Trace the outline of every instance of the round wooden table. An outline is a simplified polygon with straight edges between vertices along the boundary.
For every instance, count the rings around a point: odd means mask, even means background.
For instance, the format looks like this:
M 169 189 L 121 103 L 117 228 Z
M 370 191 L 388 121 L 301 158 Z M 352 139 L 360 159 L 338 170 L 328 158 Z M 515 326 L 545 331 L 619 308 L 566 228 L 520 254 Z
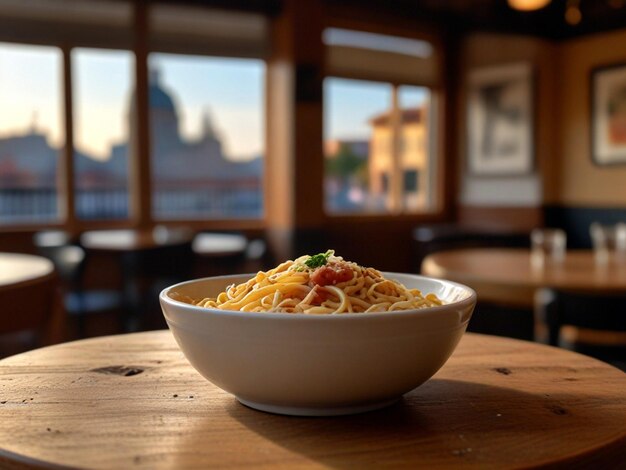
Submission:
M 204 257 L 213 258 L 227 258 L 245 254 L 248 242 L 245 236 L 237 234 L 209 233 L 199 233 L 194 238 L 192 246 L 194 253 Z
M 39 282 L 54 275 L 54 266 L 51 261 L 43 257 L 25 254 L 13 253 L 0 253 L 0 290 L 8 289 L 34 282 Z
M 45 257 L 16 253 L 0 253 L 0 335 L 18 333 L 28 330 L 38 333 L 38 344 L 47 344 L 60 341 L 63 335 L 64 313 L 58 293 L 58 279 L 52 262 Z M 8 337 L 4 337 L 0 342 L 0 357 L 23 350 L 24 345 L 20 343 L 19 338 L 17 342 Z
M 193 261 L 191 247 L 194 232 L 184 227 L 175 227 L 157 226 L 152 229 L 97 230 L 84 232 L 79 240 L 89 255 L 114 257 L 118 259 L 121 278 L 124 316 L 123 321 L 125 331 L 136 331 L 140 329 L 150 329 L 141 323 L 162 325 L 161 316 L 155 317 L 149 316 L 155 307 L 149 302 L 157 297 L 149 291 L 155 282 L 160 282 L 164 288 L 169 283 L 162 283 L 161 278 L 172 278 L 172 283 L 185 280 L 191 277 Z
M 466 334 L 451 359 L 432 379 L 386 409 L 359 415 L 328 418 L 303 418 L 274 415 L 249 409 L 204 379 L 187 363 L 168 330 L 84 340 L 36 350 L 0 361 L 0 466 L 62 466 L 100 468 L 165 468 L 266 467 L 298 468 L 396 466 L 408 468 L 510 468 L 557 464 L 595 465 L 600 469 L 626 461 L 626 374 L 594 359 L 555 348 L 504 338 Z
M 595 263 L 593 252 L 589 250 L 568 251 L 562 264 L 547 263 L 541 268 L 532 267 L 529 249 L 494 248 L 471 248 L 437 252 L 427 256 L 423 261 L 421 269 L 425 275 L 453 280 L 468 285 L 477 291 L 481 300 L 493 301 L 532 308 L 535 290 L 542 288 L 546 288 L 583 293 L 604 294 L 626 293 L 626 264 L 611 263 L 603 266 Z
M 84 232 L 80 239 L 81 245 L 88 250 L 110 252 L 120 252 L 125 253 L 171 246 L 190 244 L 194 233 L 186 229 L 169 228 L 160 226 L 150 230 L 121 229 L 119 230 L 97 230 Z

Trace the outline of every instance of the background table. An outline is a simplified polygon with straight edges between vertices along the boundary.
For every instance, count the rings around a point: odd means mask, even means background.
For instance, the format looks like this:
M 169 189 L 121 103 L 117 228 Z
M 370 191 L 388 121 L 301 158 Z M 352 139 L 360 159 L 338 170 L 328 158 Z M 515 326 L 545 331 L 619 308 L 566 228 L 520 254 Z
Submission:
M 170 246 L 181 245 L 191 242 L 193 236 L 192 232 L 184 228 L 155 227 L 151 230 L 122 229 L 118 230 L 96 230 L 83 233 L 80 239 L 81 243 L 87 250 L 109 252 L 118 252 L 125 253 Z
M 151 312 L 158 312 L 157 296 L 159 290 L 177 282 L 190 279 L 193 271 L 193 255 L 191 247 L 194 232 L 184 227 L 172 227 L 158 226 L 153 229 L 94 230 L 83 233 L 79 241 L 89 255 L 115 256 L 119 259 L 120 273 L 123 285 L 122 290 L 125 315 L 123 319 L 125 331 L 135 331 L 139 329 L 149 329 L 164 325 L 160 314 L 153 316 Z
M 426 257 L 422 264 L 422 274 L 449 279 L 466 284 L 478 291 L 480 300 L 499 302 L 532 308 L 535 290 L 542 288 L 548 288 L 560 290 L 594 294 L 607 294 L 622 293 L 626 291 L 626 265 L 610 264 L 599 267 L 594 261 L 593 252 L 589 250 L 568 251 L 562 264 L 547 264 L 542 268 L 532 268 L 529 249 L 485 248 L 472 248 L 437 252 Z
M 273 415 L 249 409 L 198 375 L 185 360 L 168 330 L 85 340 L 34 351 L 0 361 L 0 466 L 12 463 L 108 468 L 206 468 L 239 466 L 296 468 L 303 467 L 363 467 L 375 465 L 392 465 L 413 468 L 504 468 L 556 463 L 614 464 L 626 458 L 626 375 L 604 363 L 563 350 L 509 339 L 467 334 L 446 366 L 431 380 L 386 409 L 360 415 L 329 418 L 298 418 Z
M 6 336 L 0 341 L 0 357 L 39 345 L 60 341 L 63 336 L 64 324 L 64 314 L 58 294 L 58 281 L 52 262 L 43 257 L 16 253 L 0 253 L 0 334 L 17 334 L 27 333 L 26 341 L 30 346 L 25 345 L 20 337 L 13 338 Z M 32 333 L 36 333 L 34 337 L 30 337 Z
M 22 284 L 32 282 L 37 282 L 53 275 L 54 269 L 52 262 L 43 257 L 24 254 L 12 253 L 0 253 L 0 289 L 9 289 Z

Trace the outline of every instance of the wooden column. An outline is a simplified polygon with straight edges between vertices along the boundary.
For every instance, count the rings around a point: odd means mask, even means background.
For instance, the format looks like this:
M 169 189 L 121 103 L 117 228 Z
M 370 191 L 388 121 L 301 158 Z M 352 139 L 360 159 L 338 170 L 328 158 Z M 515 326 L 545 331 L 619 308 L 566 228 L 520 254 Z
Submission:
M 323 15 L 322 1 L 299 2 L 295 0 L 286 0 L 279 16 L 272 20 L 272 54 L 268 62 L 267 85 L 267 153 L 265 179 L 265 201 L 268 236 L 277 256 L 282 259 L 300 254 L 316 243 L 317 234 L 324 221 L 323 202 L 323 124 L 322 119 L 324 47 L 322 43 Z
M 135 74 L 134 114 L 131 118 L 131 149 L 129 162 L 131 193 L 131 217 L 135 226 L 141 228 L 151 226 L 151 209 L 152 197 L 150 149 L 149 102 L 148 53 L 148 7 L 142 2 L 134 2 L 134 20 L 135 26 L 134 30 Z

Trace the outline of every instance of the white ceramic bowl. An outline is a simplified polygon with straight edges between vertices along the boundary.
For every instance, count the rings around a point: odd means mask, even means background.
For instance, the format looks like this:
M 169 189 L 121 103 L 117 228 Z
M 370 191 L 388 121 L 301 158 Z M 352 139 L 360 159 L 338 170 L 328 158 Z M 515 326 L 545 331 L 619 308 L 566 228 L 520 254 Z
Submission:
M 254 275 L 225 276 L 194 280 L 171 286 L 160 293 L 160 301 L 167 323 L 185 356 L 196 370 L 215 385 L 234 395 L 241 403 L 260 410 L 291 415 L 334 415 L 355 413 L 376 409 L 392 403 L 427 380 L 440 369 L 451 355 L 465 330 L 476 302 L 476 292 L 461 284 L 414 275 L 385 273 L 386 277 L 396 279 L 409 288 L 418 288 L 424 293 L 434 293 L 446 303 L 442 306 L 415 310 L 382 313 L 327 315 L 234 312 L 202 308 L 174 300 L 167 295 L 172 291 L 195 298 L 215 296 L 229 284 L 243 282 Z

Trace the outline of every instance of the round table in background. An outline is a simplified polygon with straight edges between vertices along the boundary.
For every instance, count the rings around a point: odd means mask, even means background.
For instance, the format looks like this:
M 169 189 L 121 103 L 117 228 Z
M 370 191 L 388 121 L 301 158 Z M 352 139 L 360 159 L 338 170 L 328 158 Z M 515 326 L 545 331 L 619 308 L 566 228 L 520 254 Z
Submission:
M 152 312 L 150 301 L 157 296 L 149 291 L 156 278 L 173 275 L 177 282 L 191 278 L 192 266 L 192 258 L 191 245 L 194 233 L 186 227 L 175 227 L 157 226 L 152 229 L 97 230 L 84 232 L 79 239 L 88 254 L 95 255 L 116 257 L 119 262 L 125 315 L 123 319 L 125 331 L 134 331 L 147 328 L 142 323 L 152 324 L 156 322 L 161 323 L 162 316 L 144 318 Z M 183 269 L 185 274 L 178 274 Z
M 100 468 L 158 468 L 269 467 L 297 468 L 395 466 L 410 468 L 512 468 L 554 464 L 604 467 L 626 461 L 626 374 L 594 359 L 551 347 L 504 338 L 466 334 L 450 360 L 433 378 L 388 408 L 360 415 L 326 418 L 303 418 L 274 415 L 249 409 L 203 378 L 188 364 L 168 330 L 84 340 L 37 350 L 0 361 L 0 466 L 62 466 Z
M 184 228 L 171 228 L 159 226 L 151 230 L 128 229 L 112 230 L 97 230 L 84 232 L 80 239 L 81 244 L 85 249 L 93 251 L 126 253 L 171 246 L 182 245 L 190 243 L 193 237 L 193 233 L 189 230 Z
M 547 263 L 542 267 L 538 268 L 531 266 L 530 249 L 497 248 L 470 248 L 464 249 L 441 251 L 427 256 L 422 263 L 422 273 L 429 276 L 444 278 L 465 284 L 476 290 L 481 300 L 498 302 L 532 308 L 535 290 L 544 288 L 591 294 L 616 294 L 626 292 L 626 264 L 610 263 L 606 265 L 599 265 L 595 262 L 593 252 L 589 250 L 568 251 L 562 263 Z
M 209 233 L 198 233 L 194 238 L 192 245 L 194 253 L 204 257 L 215 258 L 225 258 L 244 255 L 248 245 L 248 241 L 244 235 L 239 234 Z
M 0 290 L 10 289 L 16 286 L 20 286 L 28 283 L 39 282 L 54 275 L 54 266 L 51 261 L 43 257 L 25 254 L 15 253 L 0 253 Z

